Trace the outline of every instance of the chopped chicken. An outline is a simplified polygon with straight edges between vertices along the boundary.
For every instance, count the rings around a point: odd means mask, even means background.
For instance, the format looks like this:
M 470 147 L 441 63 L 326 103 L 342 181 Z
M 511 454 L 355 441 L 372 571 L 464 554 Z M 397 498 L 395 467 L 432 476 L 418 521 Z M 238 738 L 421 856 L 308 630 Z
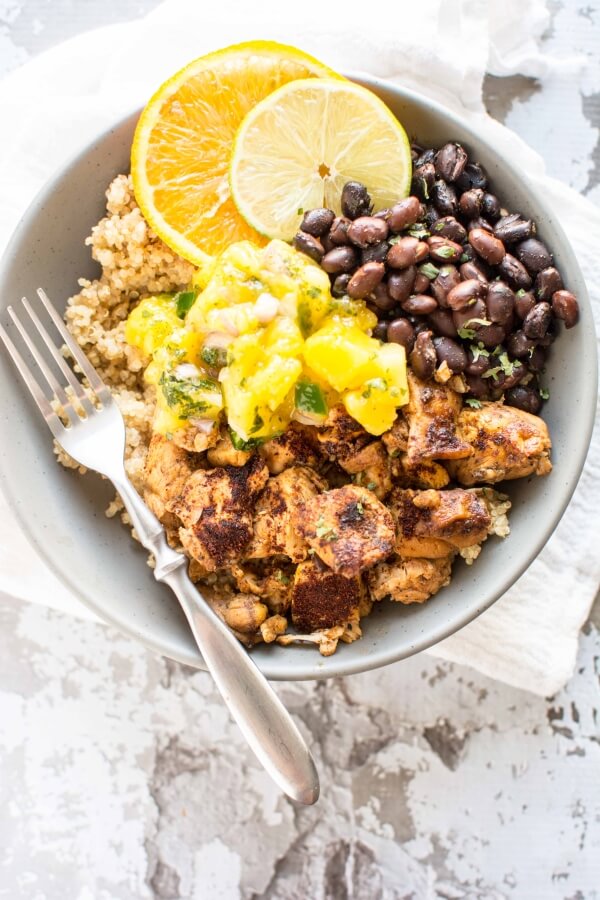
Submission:
M 284 634 L 287 628 L 288 624 L 287 620 L 284 616 L 276 614 L 266 619 L 260 627 L 260 630 L 262 638 L 265 643 L 271 643 L 276 640 L 279 636 Z
M 309 559 L 299 564 L 296 570 L 292 594 L 292 620 L 295 627 L 303 631 L 311 631 L 329 628 L 339 625 L 344 625 L 359 612 L 361 600 L 364 594 L 364 586 L 360 577 L 347 578 L 334 572 L 317 559 Z
M 335 626 L 331 628 L 315 631 L 309 634 L 284 634 L 276 638 L 278 644 L 285 646 L 295 643 L 316 643 L 322 656 L 329 656 L 335 653 L 339 641 L 345 633 L 345 626 Z
M 246 451 L 236 449 L 233 444 L 228 429 L 221 429 L 220 435 L 214 446 L 208 449 L 207 455 L 207 459 L 210 465 L 215 466 L 225 466 L 227 465 L 240 467 L 245 465 L 252 455 L 253 451 Z
M 452 557 L 447 556 L 440 559 L 403 558 L 395 557 L 388 561 L 380 563 L 368 574 L 368 581 L 371 597 L 375 600 L 381 600 L 389 596 L 391 600 L 406 604 L 424 602 L 450 582 Z
M 181 448 L 190 452 L 200 453 L 215 445 L 219 439 L 219 429 L 214 425 L 206 431 L 189 422 L 185 427 L 179 428 L 174 431 L 172 437 L 173 442 Z
M 447 470 L 441 464 L 434 461 L 425 461 L 410 464 L 407 453 L 400 453 L 391 460 L 392 475 L 396 485 L 404 487 L 414 487 L 422 489 L 440 489 L 445 487 L 450 480 Z
M 298 524 L 301 531 L 312 549 L 334 572 L 349 578 L 376 564 L 393 550 L 395 541 L 395 530 L 393 516 L 371 491 L 356 485 L 347 485 L 318 495 L 303 504 L 303 514 Z
M 435 559 L 442 558 L 464 548 L 479 544 L 487 538 L 491 522 L 491 517 L 486 504 L 475 492 L 459 489 L 439 491 L 434 490 L 418 491 L 396 488 L 390 498 L 390 506 L 396 518 L 398 535 L 395 550 L 400 557 Z
M 419 463 L 425 460 L 442 459 L 457 459 L 469 456 L 472 452 L 472 447 L 457 434 L 457 419 L 462 403 L 460 395 L 445 385 L 426 383 L 420 380 L 409 369 L 408 376 L 410 399 L 405 412 L 409 427 L 407 456 L 410 464 Z
M 286 468 L 281 474 L 270 478 L 266 486 L 256 503 L 254 518 L 254 535 L 243 555 L 248 559 L 256 559 L 280 555 L 285 555 L 295 562 L 305 559 L 308 551 L 308 547 L 299 526 L 301 515 L 300 509 L 303 503 L 310 500 L 327 487 L 326 482 L 310 469 L 302 467 Z
M 243 592 L 258 595 L 267 606 L 271 613 L 281 615 L 286 613 L 291 604 L 291 597 L 294 569 L 287 560 L 277 559 L 268 559 L 245 564 L 232 566 L 232 573 L 238 589 Z
M 331 461 L 342 464 L 346 458 L 354 454 L 373 439 L 346 411 L 342 404 L 338 404 L 330 410 L 322 426 L 317 431 L 317 436 L 322 453 Z
M 479 483 L 494 483 L 528 476 L 548 474 L 552 468 L 550 457 L 551 442 L 546 424 L 541 418 L 513 407 L 497 403 L 485 403 L 478 409 L 463 409 L 458 419 L 461 437 L 470 444 L 473 451 L 472 456 L 462 460 L 449 462 L 447 466 L 451 476 L 464 485 L 473 485 Z
M 372 491 L 381 500 L 385 498 L 391 489 L 392 485 L 391 474 L 391 460 L 384 446 L 381 441 L 376 441 L 363 447 L 344 459 L 341 465 L 346 472 L 355 476 L 354 481 Z
M 253 536 L 253 510 L 255 501 L 268 479 L 268 471 L 264 463 L 258 456 L 254 456 L 244 467 L 229 466 L 207 470 L 198 470 L 188 477 L 179 496 L 168 504 L 167 508 L 181 519 L 183 526 L 180 530 L 180 539 L 187 552 L 209 571 L 214 571 L 239 559 Z
M 390 430 L 384 433 L 381 438 L 390 456 L 394 457 L 401 453 L 406 452 L 408 444 L 408 423 L 401 410 Z
M 259 452 L 264 459 L 271 474 L 279 474 L 289 467 L 298 466 L 304 466 L 317 469 L 322 460 L 318 452 L 314 429 L 294 422 L 293 421 L 282 435 L 263 444 Z
M 195 469 L 193 457 L 186 451 L 161 434 L 153 433 L 145 460 L 144 479 L 144 499 L 147 505 L 168 530 L 179 527 L 178 518 L 167 509 L 167 504 L 179 495 L 187 479 Z

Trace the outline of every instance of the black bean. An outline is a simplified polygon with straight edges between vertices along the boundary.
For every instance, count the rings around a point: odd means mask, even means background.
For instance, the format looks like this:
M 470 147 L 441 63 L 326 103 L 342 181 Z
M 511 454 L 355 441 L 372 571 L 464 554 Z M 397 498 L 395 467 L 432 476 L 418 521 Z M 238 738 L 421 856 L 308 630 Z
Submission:
M 512 364 L 512 370 L 510 374 L 503 372 L 497 374 L 494 387 L 503 392 L 513 388 L 521 382 L 528 373 L 527 367 L 520 361 L 509 360 Z
M 349 242 L 348 233 L 348 229 L 351 223 L 351 220 L 345 217 L 336 217 L 330 229 L 328 236 L 332 243 L 338 246 L 348 244 Z
M 345 184 L 342 191 L 341 200 L 341 206 L 343 214 L 350 219 L 354 220 L 361 216 L 369 216 L 372 210 L 371 199 L 365 185 L 359 182 L 351 181 Z
M 492 235 L 494 230 L 492 224 L 486 219 L 480 216 L 478 216 L 470 221 L 468 224 L 468 230 L 469 232 L 474 229 L 482 229 L 486 232 Z
M 433 164 L 428 162 L 414 168 L 411 185 L 411 194 L 416 196 L 421 200 L 429 200 L 432 195 L 433 186 L 435 181 L 435 170 Z
M 496 222 L 494 230 L 494 235 L 507 244 L 514 244 L 522 241 L 532 236 L 535 232 L 533 221 L 524 219 L 518 213 L 514 213 L 501 218 Z
M 468 159 L 467 154 L 461 145 L 454 143 L 446 143 L 435 155 L 434 162 L 436 173 L 441 179 L 452 182 L 457 180 L 464 171 Z
M 303 253 L 316 262 L 321 262 L 324 255 L 324 249 L 321 241 L 317 238 L 300 230 L 295 236 L 292 243 L 295 249 Z
M 507 284 L 501 281 L 495 281 L 489 287 L 487 292 L 486 303 L 488 314 L 488 318 L 494 323 L 504 326 L 508 326 L 512 321 L 515 302 L 515 297 L 514 293 Z
M 474 188 L 483 190 L 487 187 L 488 181 L 486 174 L 482 166 L 477 163 L 467 163 L 463 172 L 457 180 L 456 185 L 458 189 L 462 192 L 470 190 Z
M 382 312 L 387 312 L 396 307 L 396 300 L 390 295 L 387 283 L 382 280 L 375 288 L 372 295 L 374 304 L 378 315 Z
M 360 216 L 351 223 L 348 229 L 348 237 L 351 242 L 362 249 L 385 240 L 389 232 L 389 228 L 387 224 L 384 220 L 370 216 Z
M 481 262 L 464 262 L 460 267 L 460 275 L 462 280 L 477 279 L 486 289 L 488 285 L 488 279 L 485 272 L 483 271 Z
M 487 325 L 482 325 L 474 323 L 472 327 L 475 332 L 475 339 L 483 344 L 488 349 L 493 349 L 504 341 L 506 337 L 506 329 L 501 325 L 494 323 Z
M 525 360 L 527 366 L 530 371 L 537 374 L 542 372 L 544 368 L 546 359 L 546 351 L 541 347 L 537 346 L 533 350 L 529 352 Z
M 544 269 L 552 266 L 552 256 L 543 243 L 535 238 L 529 238 L 516 246 L 516 255 L 521 262 L 526 268 L 530 274 L 536 274 Z
M 467 352 L 467 361 L 466 372 L 471 375 L 483 375 L 491 366 L 489 355 L 480 352 L 475 353 L 470 348 Z
M 431 229 L 431 233 L 445 237 L 455 242 L 461 244 L 466 240 L 467 232 L 463 225 L 457 221 L 456 217 L 450 216 L 445 216 L 437 221 Z
M 505 254 L 505 248 L 501 241 L 485 230 L 481 228 L 475 228 L 469 231 L 469 242 L 476 252 L 480 256 L 491 265 L 499 265 Z
M 523 322 L 522 329 L 526 336 L 534 341 L 545 337 L 551 322 L 552 316 L 552 311 L 550 305 L 546 302 L 540 302 L 535 305 L 532 310 L 528 313 Z
M 390 274 L 387 281 L 388 291 L 390 295 L 396 302 L 400 303 L 407 299 L 413 292 L 417 271 L 415 266 L 411 265 L 402 271 Z
M 433 205 L 428 205 L 426 208 L 424 218 L 424 223 L 425 227 L 431 231 L 436 222 L 441 218 L 440 214 Z
M 383 342 L 387 342 L 387 338 L 388 322 L 379 321 L 373 329 L 372 333 L 374 338 Z
M 418 271 L 415 281 L 414 288 L 414 294 L 423 294 L 429 289 L 430 285 L 430 281 L 425 275 Z
M 355 249 L 349 246 L 340 246 L 330 251 L 324 255 L 321 261 L 322 268 L 328 273 L 337 275 L 338 274 L 352 271 L 357 266 L 357 259 Z
M 467 280 L 459 282 L 448 294 L 446 298 L 446 305 L 454 311 L 462 310 L 473 305 L 476 299 L 482 299 L 485 295 L 485 287 L 476 279 Z
M 481 213 L 492 222 L 496 222 L 500 218 L 501 212 L 501 206 L 497 197 L 490 193 L 485 193 L 483 197 Z
M 484 192 L 480 189 L 472 189 L 463 193 L 459 200 L 459 212 L 468 219 L 473 219 L 480 215 L 483 204 Z
M 535 351 L 535 343 L 526 336 L 522 330 L 518 330 L 509 335 L 507 342 L 507 349 L 511 356 L 517 358 L 526 360 L 531 352 Z
M 571 328 L 577 323 L 579 316 L 579 307 L 578 302 L 574 294 L 565 290 L 558 290 L 552 297 L 552 311 L 557 318 L 563 320 L 567 329 Z
M 474 261 L 479 262 L 481 261 L 469 243 L 463 244 L 463 251 L 460 262 L 462 263 Z
M 474 303 L 460 310 L 453 311 L 453 319 L 455 326 L 459 331 L 464 327 L 475 330 L 476 324 L 473 320 L 478 319 L 485 320 L 487 311 L 483 299 L 477 299 Z
M 462 249 L 461 245 L 447 238 L 441 237 L 433 234 L 427 241 L 430 256 L 435 260 L 439 262 L 455 263 L 459 261 L 462 255 Z
M 333 296 L 338 297 L 344 296 L 347 292 L 348 284 L 351 278 L 350 274 L 347 273 L 336 276 L 332 285 L 331 292 Z
M 402 269 L 412 265 L 423 260 L 429 253 L 428 245 L 412 237 L 403 237 L 391 246 L 387 256 L 387 262 L 390 268 Z
M 391 209 L 388 216 L 387 221 L 390 228 L 393 232 L 400 232 L 405 228 L 415 223 L 421 218 L 423 211 L 420 201 L 417 196 L 410 196 L 395 204 Z
M 335 214 L 332 210 L 325 208 L 314 208 L 305 212 L 300 226 L 300 230 L 317 237 L 321 237 L 331 226 L 335 218 Z
M 444 216 L 453 215 L 458 211 L 458 204 L 456 192 L 452 186 L 441 180 L 436 180 L 431 190 L 431 197 L 434 205 L 440 214 Z
M 484 379 L 478 375 L 471 375 L 466 375 L 466 380 L 470 394 L 477 399 L 483 400 L 489 397 L 489 379 Z
M 325 254 L 326 253 L 333 249 L 337 246 L 331 239 L 330 232 L 326 232 L 320 239 L 324 249 Z
M 428 320 L 436 334 L 452 338 L 457 337 L 457 332 L 451 311 L 447 309 L 436 309 L 428 316 Z
M 390 322 L 387 327 L 387 341 L 400 344 L 407 350 L 407 353 L 411 351 L 415 342 L 415 331 L 413 325 L 405 318 L 397 318 Z
M 538 392 L 535 388 L 529 385 L 519 385 L 507 391 L 505 397 L 505 402 L 509 405 L 517 408 L 534 415 L 538 414 L 542 406 L 542 402 Z
M 374 244 L 361 251 L 361 265 L 371 261 L 385 261 L 390 246 L 385 240 L 377 244 Z
M 423 294 L 416 294 L 411 296 L 401 304 L 403 310 L 407 313 L 415 315 L 428 315 L 438 308 L 437 301 L 431 296 Z
M 454 265 L 445 265 L 441 267 L 437 276 L 431 284 L 431 290 L 441 307 L 446 307 L 447 303 L 446 299 L 448 294 L 460 281 L 460 277 L 458 271 Z
M 437 361 L 437 355 L 432 338 L 432 334 L 430 330 L 424 330 L 417 335 L 414 347 L 409 358 L 410 364 L 417 377 L 423 380 L 431 379 L 435 370 Z
M 532 281 L 530 276 L 527 270 L 520 261 L 507 252 L 498 265 L 498 274 L 515 290 L 522 289 L 527 290 L 531 287 Z
M 451 338 L 447 337 L 436 337 L 433 341 L 436 352 L 438 364 L 445 362 L 450 370 L 455 374 L 463 372 L 467 364 L 467 356 L 463 347 Z
M 415 167 L 418 167 L 428 163 L 433 163 L 435 157 L 436 151 L 432 148 L 428 148 L 426 149 L 422 149 L 415 161 Z
M 550 302 L 554 293 L 563 289 L 563 285 L 562 278 L 558 270 L 554 267 L 549 267 L 539 272 L 536 278 L 534 287 L 535 295 L 538 300 Z
M 384 277 L 385 271 L 385 265 L 381 262 L 371 261 L 357 269 L 348 283 L 348 295 L 354 299 L 363 299 L 373 291 Z
M 515 311 L 518 317 L 523 321 L 531 310 L 532 310 L 536 303 L 535 297 L 532 292 L 526 292 L 523 290 L 519 290 L 515 296 Z

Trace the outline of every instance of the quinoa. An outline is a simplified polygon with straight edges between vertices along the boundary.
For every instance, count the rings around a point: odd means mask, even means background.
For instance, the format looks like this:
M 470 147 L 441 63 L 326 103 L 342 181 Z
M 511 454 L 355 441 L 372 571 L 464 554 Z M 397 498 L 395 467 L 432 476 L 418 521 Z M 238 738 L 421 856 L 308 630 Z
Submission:
M 189 284 L 194 270 L 192 265 L 175 254 L 156 236 L 144 219 L 135 201 L 130 175 L 118 175 L 106 190 L 107 214 L 93 229 L 85 244 L 91 246 L 92 257 L 101 265 L 101 277 L 95 280 L 79 279 L 80 292 L 68 300 L 65 318 L 69 329 L 105 382 L 109 385 L 123 415 L 126 427 L 125 469 L 137 491 L 142 489 L 142 475 L 147 448 L 150 440 L 155 396 L 154 388 L 143 383 L 143 370 L 146 362 L 136 349 L 128 345 L 124 336 L 125 321 L 132 308 L 148 293 L 180 291 Z M 82 469 L 57 444 L 55 450 L 58 460 L 67 467 Z M 117 498 L 108 506 L 107 515 L 115 515 L 123 507 Z

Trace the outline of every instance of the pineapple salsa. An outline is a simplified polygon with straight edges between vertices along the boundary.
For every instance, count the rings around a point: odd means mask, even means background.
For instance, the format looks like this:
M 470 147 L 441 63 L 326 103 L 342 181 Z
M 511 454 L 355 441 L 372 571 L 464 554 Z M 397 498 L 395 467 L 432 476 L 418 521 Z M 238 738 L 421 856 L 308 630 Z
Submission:
M 369 335 L 378 320 L 363 301 L 332 297 L 328 276 L 318 265 L 283 241 L 273 240 L 264 248 L 247 241 L 234 243 L 197 271 L 189 290 L 175 294 L 159 294 L 144 298 L 126 319 L 125 339 L 148 359 L 145 380 L 157 388 L 156 430 L 166 435 L 191 423 L 205 429 L 212 427 L 224 410 L 234 443 L 240 447 L 257 444 L 283 431 L 292 419 L 318 425 L 332 406 L 341 401 L 350 415 L 370 433 L 378 436 L 392 426 L 397 408 L 408 401 L 405 352 L 401 344 L 384 344 Z

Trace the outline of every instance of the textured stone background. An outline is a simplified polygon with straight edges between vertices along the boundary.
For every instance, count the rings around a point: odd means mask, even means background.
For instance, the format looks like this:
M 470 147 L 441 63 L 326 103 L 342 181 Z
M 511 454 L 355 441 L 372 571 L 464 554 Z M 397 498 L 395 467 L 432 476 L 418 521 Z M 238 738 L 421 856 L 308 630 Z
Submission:
M 277 686 L 314 749 L 322 775 L 323 797 L 315 809 L 298 809 L 282 799 L 250 755 L 205 675 L 155 657 L 113 630 L 0 596 L 0 898 L 15 900 L 139 900 L 145 898 L 311 900 L 463 900 L 593 900 L 600 897 L 600 636 L 600 615 L 585 628 L 575 678 L 558 696 L 545 700 L 495 683 L 467 669 L 420 656 L 376 672 L 326 683 Z M 491 113 L 517 131 L 546 157 L 549 170 L 600 204 L 600 4 L 581 1 L 550 2 L 554 22 L 544 40 L 544 51 L 566 57 L 583 52 L 590 62 L 579 80 L 486 79 L 486 100 Z M 0 0 L 0 74 L 76 32 L 143 14 L 158 0 Z

